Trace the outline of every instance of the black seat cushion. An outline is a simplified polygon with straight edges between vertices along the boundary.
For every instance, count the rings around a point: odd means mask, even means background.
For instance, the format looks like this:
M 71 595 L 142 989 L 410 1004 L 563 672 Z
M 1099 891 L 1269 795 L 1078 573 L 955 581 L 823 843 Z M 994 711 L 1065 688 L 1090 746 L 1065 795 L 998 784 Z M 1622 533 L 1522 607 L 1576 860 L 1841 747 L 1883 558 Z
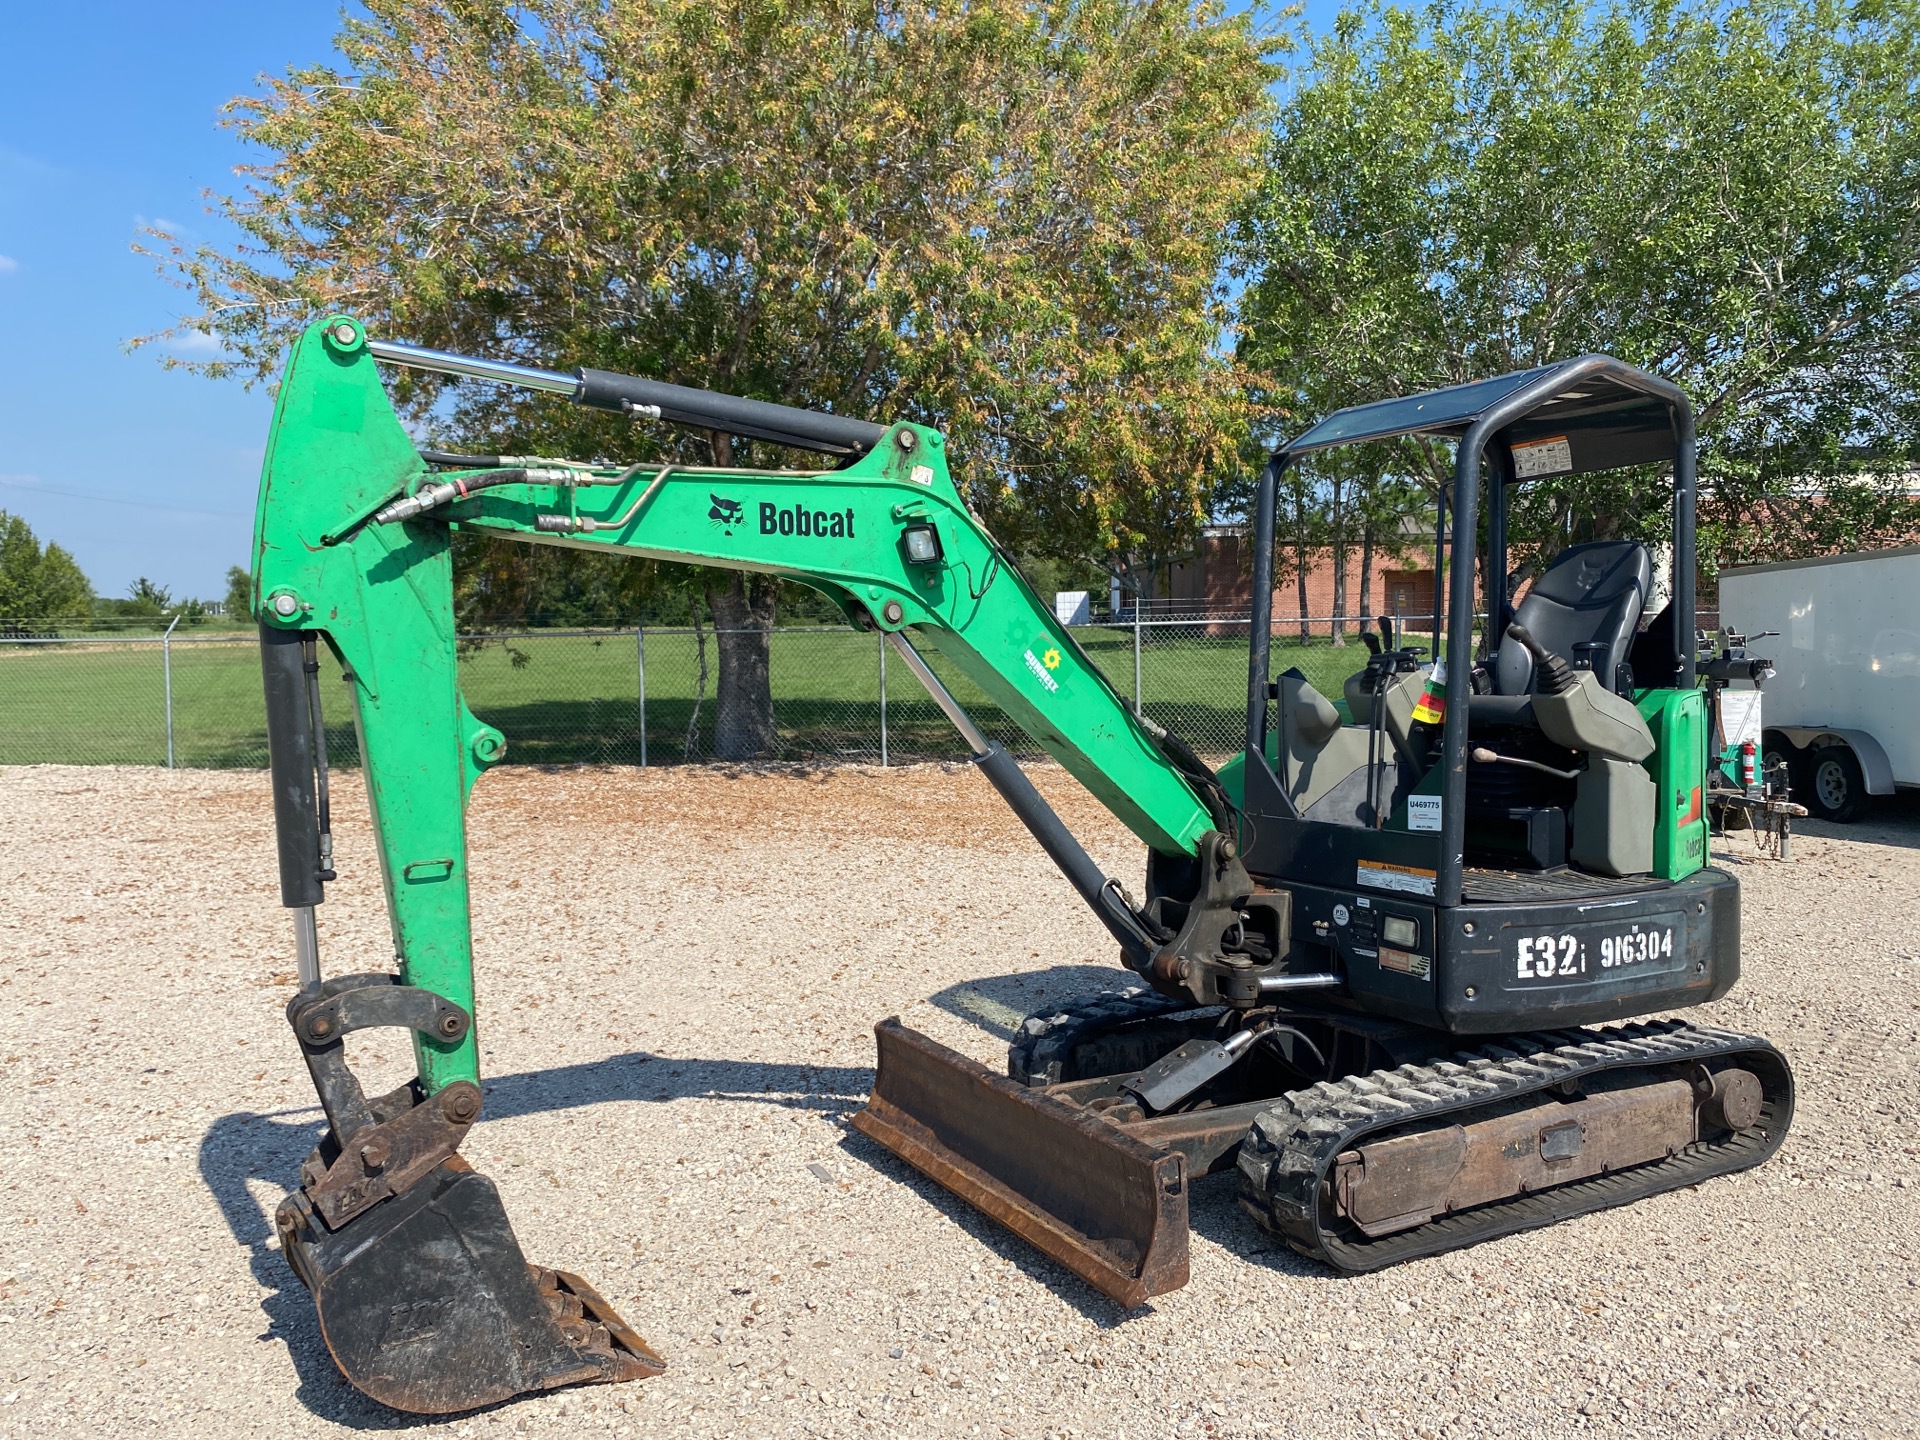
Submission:
M 1678 670 L 1675 651 L 1675 617 L 1670 604 L 1661 608 L 1633 641 L 1628 660 L 1637 686 L 1664 688 L 1676 683 Z
M 1651 584 L 1651 560 L 1646 547 L 1634 541 L 1603 541 L 1574 546 L 1561 553 L 1518 605 L 1514 617 L 1542 646 L 1575 665 L 1591 654 L 1592 668 L 1607 688 L 1612 689 L 1617 665 L 1626 662 Z M 1532 655 L 1511 636 L 1504 636 L 1494 666 L 1496 693 L 1508 697 L 1536 692 Z M 1578 648 L 1584 642 L 1600 642 L 1603 650 L 1584 652 Z

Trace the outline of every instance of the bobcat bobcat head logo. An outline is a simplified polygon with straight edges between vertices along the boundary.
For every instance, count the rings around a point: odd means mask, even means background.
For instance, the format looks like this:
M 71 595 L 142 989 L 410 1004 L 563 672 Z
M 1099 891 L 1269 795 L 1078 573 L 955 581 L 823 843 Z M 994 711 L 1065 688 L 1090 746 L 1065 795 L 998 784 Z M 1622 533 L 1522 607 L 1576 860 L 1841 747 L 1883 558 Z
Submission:
M 710 492 L 711 506 L 709 512 L 709 519 L 721 527 L 726 535 L 731 535 L 733 526 L 741 523 L 744 515 L 743 507 L 740 501 L 718 496 Z

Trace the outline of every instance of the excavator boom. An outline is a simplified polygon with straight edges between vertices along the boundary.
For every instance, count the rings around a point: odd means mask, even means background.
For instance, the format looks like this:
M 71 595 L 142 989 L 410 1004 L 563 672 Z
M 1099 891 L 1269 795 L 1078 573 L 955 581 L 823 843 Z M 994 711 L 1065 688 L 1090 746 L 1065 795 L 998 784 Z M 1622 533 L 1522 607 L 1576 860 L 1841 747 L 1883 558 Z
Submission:
M 286 1255 L 314 1294 L 329 1347 L 353 1383 L 393 1407 L 441 1414 L 554 1385 L 645 1377 L 663 1364 L 580 1278 L 526 1266 L 493 1187 L 455 1153 L 480 1112 L 464 815 L 473 782 L 506 753 L 506 738 L 470 711 L 457 686 L 450 537 L 455 528 L 518 540 L 779 575 L 829 594 L 855 625 L 881 630 L 953 719 L 986 774 L 1118 941 L 1126 962 L 1165 988 L 1201 983 L 1172 929 L 1145 916 L 1093 863 L 1002 749 L 982 737 L 915 648 L 935 647 L 1163 858 L 1243 881 L 1222 828 L 1232 823 L 1209 770 L 1130 709 L 969 511 L 948 473 L 942 435 L 912 423 L 881 426 L 587 370 L 573 377 L 371 341 L 359 321 L 339 315 L 311 328 L 294 347 L 281 382 L 261 486 L 254 550 L 283 901 L 293 911 L 301 988 L 288 1010 L 330 1125 L 277 1218 Z M 509 457 L 424 457 L 395 418 L 376 369 L 380 359 L 564 392 L 577 402 L 851 456 L 840 468 L 776 471 L 645 462 L 625 467 Z M 338 657 L 354 711 L 398 968 L 322 979 L 316 909 L 333 874 L 317 645 Z M 938 1096 L 959 1058 L 893 1043 L 861 1127 L 931 1174 L 965 1163 L 996 1184 L 975 1153 L 1008 1114 L 1024 1117 L 1030 1151 L 1086 1122 L 1036 1106 L 995 1076 L 980 1082 L 1002 1105 L 964 1118 L 902 1095 Z M 1031 1214 L 1041 1242 L 1114 1294 L 1139 1290 L 1146 1272 L 1184 1280 L 1184 1195 L 1163 1160 L 1121 1156 L 1126 1213 Z M 370 1025 L 411 1029 L 418 1077 L 390 1095 L 366 1098 L 345 1062 L 344 1037 Z

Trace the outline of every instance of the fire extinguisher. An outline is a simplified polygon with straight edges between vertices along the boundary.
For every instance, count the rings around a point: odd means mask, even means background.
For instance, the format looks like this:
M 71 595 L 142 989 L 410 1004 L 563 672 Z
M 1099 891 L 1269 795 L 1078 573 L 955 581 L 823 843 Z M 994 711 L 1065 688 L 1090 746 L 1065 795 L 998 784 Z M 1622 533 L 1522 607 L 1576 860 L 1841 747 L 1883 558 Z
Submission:
M 1739 770 L 1740 782 L 1744 788 L 1753 789 L 1757 784 L 1757 758 L 1758 748 L 1755 740 L 1749 739 L 1742 742 L 1740 748 Z

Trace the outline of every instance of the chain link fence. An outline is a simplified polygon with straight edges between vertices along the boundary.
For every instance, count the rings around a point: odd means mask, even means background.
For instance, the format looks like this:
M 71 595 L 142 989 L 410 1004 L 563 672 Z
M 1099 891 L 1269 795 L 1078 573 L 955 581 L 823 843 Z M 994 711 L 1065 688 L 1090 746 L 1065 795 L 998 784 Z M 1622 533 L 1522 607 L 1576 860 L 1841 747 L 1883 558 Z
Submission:
M 250 632 L 89 633 L 80 627 L 28 623 L 0 631 L 0 764 L 131 764 L 215 768 L 265 767 L 267 752 L 256 637 Z M 466 638 L 458 661 L 461 687 L 474 712 L 507 735 L 509 763 L 667 765 L 713 760 L 719 639 L 711 630 L 647 627 L 635 630 L 540 630 Z M 967 753 L 948 721 L 877 635 L 840 628 L 779 627 L 769 634 L 770 686 L 782 760 L 895 764 L 962 757 Z M 1238 750 L 1244 737 L 1248 625 L 1244 618 L 1141 618 L 1075 627 L 1069 632 L 1122 696 L 1216 762 Z M 1331 619 L 1318 619 L 1275 626 L 1272 673 L 1295 667 L 1332 699 L 1366 658 L 1354 620 L 1335 644 Z M 986 734 L 1025 758 L 1040 756 L 1039 747 L 931 644 L 921 652 Z M 352 767 L 359 759 L 348 693 L 323 645 L 322 687 L 331 764 Z M 1407 643 L 1429 644 L 1430 619 L 1407 616 L 1401 630 Z

